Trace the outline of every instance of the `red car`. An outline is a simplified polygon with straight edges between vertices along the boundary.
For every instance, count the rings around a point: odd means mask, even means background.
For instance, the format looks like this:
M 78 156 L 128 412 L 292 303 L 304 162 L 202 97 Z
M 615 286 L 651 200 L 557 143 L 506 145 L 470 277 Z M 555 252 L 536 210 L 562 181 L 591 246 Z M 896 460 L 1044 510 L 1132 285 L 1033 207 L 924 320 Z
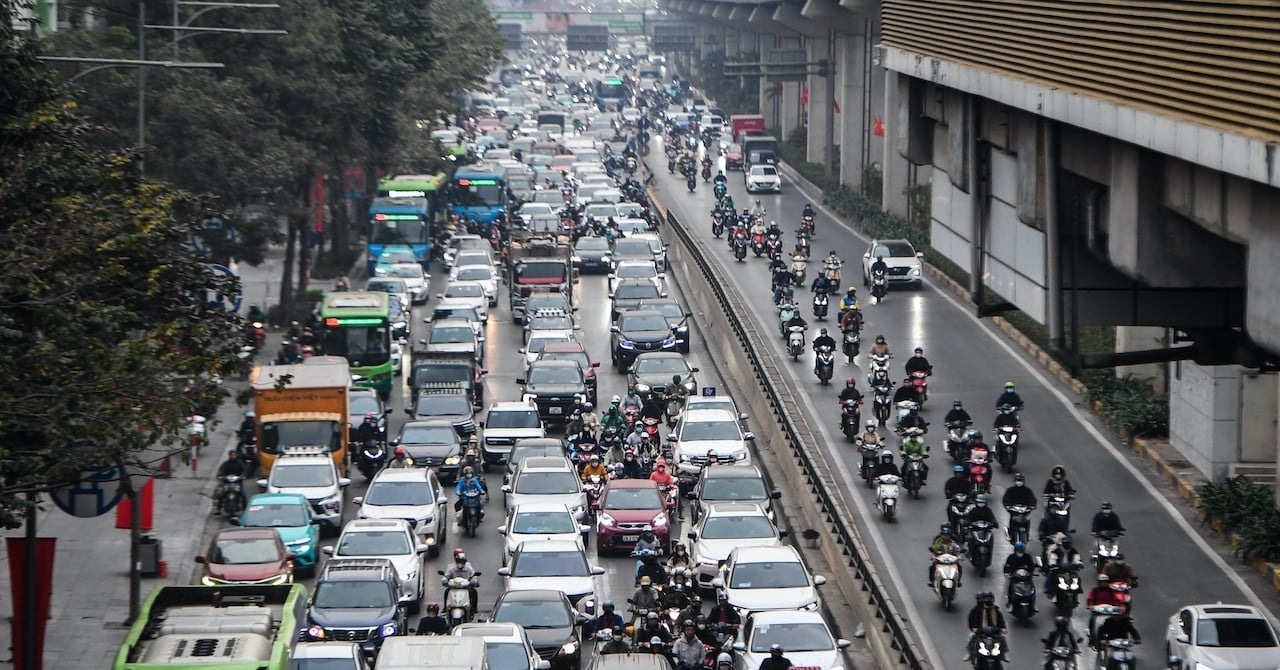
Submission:
M 275 528 L 237 527 L 223 529 L 216 534 L 211 543 L 208 553 L 196 556 L 195 561 L 204 565 L 201 584 L 207 586 L 215 586 L 233 584 L 288 584 L 293 582 L 293 563 L 296 555 L 287 550 Z
M 537 360 L 571 360 L 578 362 L 583 371 L 588 395 L 587 400 L 598 407 L 598 378 L 595 369 L 599 367 L 599 362 L 592 361 L 584 345 L 575 341 L 567 341 L 563 342 L 550 342 L 545 345 Z
M 487 117 L 481 117 L 477 119 L 477 126 L 483 133 L 490 133 L 504 128 L 501 121 L 498 117 L 489 116 Z
M 664 547 L 671 544 L 670 529 L 671 521 L 667 516 L 663 498 L 655 482 L 647 479 L 613 479 L 607 483 L 599 501 L 597 515 L 597 545 L 599 552 L 631 552 L 645 527 L 651 527 L 657 540 Z
M 740 170 L 744 170 L 744 155 L 740 144 L 729 144 L 724 153 L 726 164 L 726 170 L 731 170 L 735 169 Z

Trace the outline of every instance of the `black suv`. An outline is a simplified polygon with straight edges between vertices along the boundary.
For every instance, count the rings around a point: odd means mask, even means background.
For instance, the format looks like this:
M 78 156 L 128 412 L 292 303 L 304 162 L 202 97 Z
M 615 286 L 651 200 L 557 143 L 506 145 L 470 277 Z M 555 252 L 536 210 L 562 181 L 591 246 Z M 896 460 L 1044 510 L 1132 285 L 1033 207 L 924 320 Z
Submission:
M 515 383 L 523 385 L 523 393 L 527 399 L 533 400 L 537 407 L 540 419 L 546 424 L 567 422 L 579 402 L 587 398 L 587 388 L 580 364 L 570 360 L 535 360 L 529 367 L 525 377 L 517 379 Z
M 462 439 L 476 433 L 476 425 L 474 419 L 474 407 L 470 397 L 461 384 L 442 383 L 427 384 L 421 389 L 412 406 L 404 409 L 412 420 L 445 419 L 449 420 Z
M 335 641 L 359 643 L 363 651 L 372 655 L 379 649 L 384 638 L 404 634 L 406 630 L 405 612 L 399 604 L 398 577 L 394 566 L 388 558 L 366 559 L 330 559 L 325 566 L 310 597 L 307 616 L 308 624 L 302 635 L 303 641 Z
M 620 315 L 615 326 L 611 327 L 611 363 L 620 372 L 626 371 L 640 353 L 655 351 L 678 351 L 679 343 L 667 318 L 659 310 L 648 310 L 636 309 L 624 312 Z

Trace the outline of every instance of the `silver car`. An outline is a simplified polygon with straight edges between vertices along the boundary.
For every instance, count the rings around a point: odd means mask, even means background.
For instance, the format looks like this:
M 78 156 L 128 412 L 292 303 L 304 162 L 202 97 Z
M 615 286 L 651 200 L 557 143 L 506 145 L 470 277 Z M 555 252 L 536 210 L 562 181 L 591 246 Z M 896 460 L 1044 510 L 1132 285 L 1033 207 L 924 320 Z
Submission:
M 575 518 L 580 519 L 586 507 L 586 499 L 577 471 L 566 457 L 530 457 L 521 462 L 513 475 L 511 483 L 502 487 L 506 509 L 510 510 L 520 505 L 533 502 L 562 505 L 569 507 Z

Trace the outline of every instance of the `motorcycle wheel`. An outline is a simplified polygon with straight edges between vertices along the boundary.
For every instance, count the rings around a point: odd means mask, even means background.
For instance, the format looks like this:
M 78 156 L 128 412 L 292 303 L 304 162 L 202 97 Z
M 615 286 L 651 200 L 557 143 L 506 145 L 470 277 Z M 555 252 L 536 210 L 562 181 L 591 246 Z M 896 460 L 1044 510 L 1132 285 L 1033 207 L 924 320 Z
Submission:
M 234 493 L 230 493 L 224 496 L 223 506 L 223 510 L 227 518 L 239 516 L 243 509 L 243 497 Z
M 942 597 L 943 606 L 945 611 L 950 611 L 952 607 L 954 596 L 953 594 L 947 592 L 943 592 Z

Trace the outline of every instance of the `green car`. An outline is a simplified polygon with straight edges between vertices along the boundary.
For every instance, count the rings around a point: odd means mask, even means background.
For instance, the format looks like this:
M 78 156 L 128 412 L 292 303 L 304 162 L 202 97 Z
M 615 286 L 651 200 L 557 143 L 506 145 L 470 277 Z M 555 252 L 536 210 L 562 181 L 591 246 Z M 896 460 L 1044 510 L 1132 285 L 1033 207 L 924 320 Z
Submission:
M 303 495 L 292 493 L 264 493 L 256 495 L 251 499 L 242 515 L 233 521 L 244 527 L 275 528 L 289 551 L 295 554 L 295 570 L 309 574 L 314 574 L 318 558 L 319 521 L 312 518 L 310 503 Z

